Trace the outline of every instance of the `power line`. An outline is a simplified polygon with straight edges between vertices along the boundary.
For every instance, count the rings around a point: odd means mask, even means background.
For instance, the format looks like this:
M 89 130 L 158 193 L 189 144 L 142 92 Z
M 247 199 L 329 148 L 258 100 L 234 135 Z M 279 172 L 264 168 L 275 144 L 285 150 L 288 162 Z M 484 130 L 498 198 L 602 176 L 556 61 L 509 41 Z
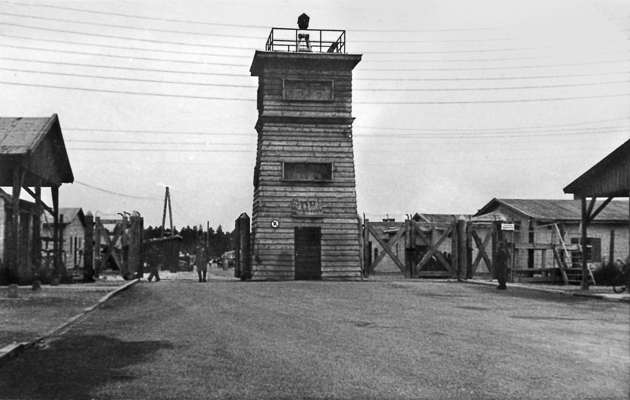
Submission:
M 354 102 L 354 104 L 371 105 L 446 105 L 469 104 L 486 104 L 519 103 L 548 102 L 591 99 L 622 97 L 630 96 L 630 93 L 578 96 L 537 98 L 519 99 L 487 100 L 467 100 L 431 101 L 383 101 L 379 102 L 361 101 Z M 221 97 L 215 96 L 197 96 L 147 92 L 125 91 L 120 90 L 98 89 L 77 87 L 50 85 L 11 82 L 5 81 L 0 81 L 0 84 L 29 87 L 35 87 L 66 90 L 73 90 L 91 92 L 133 95 L 138 95 L 179 98 L 206 100 L 243 101 L 253 102 L 257 99 L 249 98 Z
M 121 129 L 92 128 L 74 128 L 63 128 L 63 130 L 68 131 L 91 132 L 121 133 L 136 133 L 141 134 L 164 135 L 181 135 L 222 136 L 253 136 L 255 132 L 249 133 L 227 132 L 216 132 L 194 131 L 159 130 L 143 130 Z
M 73 143 L 84 143 L 107 144 L 126 144 L 159 145 L 202 145 L 222 146 L 224 145 L 231 146 L 250 145 L 247 143 L 210 143 L 201 141 L 191 142 L 169 141 L 150 141 L 128 140 L 106 140 L 84 139 L 67 139 L 68 142 Z
M 43 60 L 39 60 L 26 58 L 6 57 L 0 57 L 0 60 L 5 60 L 43 64 L 63 65 L 72 66 L 108 69 L 121 70 L 148 72 L 171 73 L 180 74 L 211 76 L 248 77 L 249 79 L 249 75 L 238 73 L 212 72 L 192 71 L 171 70 L 167 69 L 133 67 L 115 66 L 98 64 L 76 63 L 68 62 Z
M 388 140 L 392 138 L 407 139 L 436 139 L 440 140 L 449 139 L 503 139 L 519 138 L 563 136 L 569 138 L 576 136 L 585 135 L 619 133 L 628 131 L 630 127 L 621 127 L 614 129 L 594 129 L 587 131 L 539 132 L 524 132 L 505 134 L 485 134 L 481 135 L 469 134 L 462 134 L 456 135 L 445 133 L 427 135 L 425 134 L 398 134 L 376 135 L 355 135 L 355 137 L 364 138 L 384 138 Z
M 480 53 L 503 52 L 519 51 L 532 50 L 538 50 L 539 48 L 530 48 L 502 48 L 480 49 L 453 50 L 425 51 L 415 51 L 411 50 L 407 51 L 369 51 L 363 54 L 429 54 L 442 54 L 465 53 Z
M 107 38 L 111 39 L 132 40 L 144 42 L 194 47 L 219 48 L 227 49 L 246 50 L 250 51 L 255 49 L 255 47 L 230 46 L 226 45 L 204 44 L 176 41 L 171 41 L 152 39 L 146 39 L 129 36 L 94 33 L 82 31 L 49 28 L 6 22 L 2 23 L 6 26 L 13 26 L 22 28 L 52 32 Z M 436 51 L 415 51 L 411 50 L 399 51 L 372 51 L 364 52 L 364 54 L 443 54 L 466 53 L 477 53 L 500 52 L 512 51 L 537 50 L 537 48 L 497 48 L 495 49 L 477 49 L 473 50 L 469 49 L 459 49 Z M 261 38 L 263 41 L 265 38 Z
M 265 38 L 258 36 L 253 36 L 233 34 L 209 33 L 164 29 L 131 26 L 129 25 L 113 24 L 90 21 L 91 22 L 69 19 L 45 17 L 32 15 L 28 15 L 16 13 L 4 12 L 0 11 L 0 15 L 32 19 L 78 24 L 92 26 L 99 26 L 126 29 L 147 32 L 145 31 L 153 32 L 182 34 L 207 37 L 210 36 L 221 37 L 238 38 L 262 40 Z
M 221 84 L 223 83 L 210 83 L 191 81 L 175 81 L 167 80 L 147 79 L 137 78 L 115 77 L 99 75 L 86 74 L 53 72 L 33 70 L 26 69 L 8 68 L 0 67 L 0 70 L 29 73 L 62 76 L 87 78 L 111 80 L 152 83 L 169 84 L 188 85 L 192 86 L 217 87 L 246 88 L 256 88 L 256 85 Z
M 245 50 L 251 51 L 255 48 L 252 47 L 245 47 L 224 45 L 208 44 L 197 44 L 188 42 L 147 39 L 127 36 L 93 33 L 78 31 L 57 29 L 40 27 L 14 23 L 2 22 L 3 26 L 11 26 L 29 29 L 60 33 L 64 33 L 112 39 L 128 40 L 144 42 L 193 47 L 214 48 Z
M 358 125 L 353 127 L 360 129 L 391 130 L 398 131 L 429 132 L 488 132 L 503 131 L 510 132 L 516 130 L 531 130 L 555 128 L 563 128 L 579 126 L 573 130 L 600 128 L 596 127 L 583 126 L 588 125 L 619 121 L 630 121 L 630 114 L 629 116 L 618 118 L 613 118 L 555 124 L 539 125 L 501 127 L 495 128 L 434 128 L 428 129 L 424 128 L 410 128 L 388 127 Z M 64 131 L 76 131 L 95 132 L 118 133 L 161 134 L 171 135 L 175 134 L 188 135 L 252 136 L 254 132 L 249 133 L 239 132 L 219 132 L 197 131 L 164 130 L 126 129 L 92 128 L 72 127 L 64 127 Z
M 615 84 L 630 83 L 630 80 L 619 80 L 615 81 L 610 81 L 586 83 L 544 85 L 514 86 L 503 87 L 457 88 L 353 88 L 353 91 L 360 92 L 364 91 L 377 92 L 446 92 L 469 91 L 519 90 L 522 89 L 540 89 L 570 87 L 579 87 L 600 86 L 608 84 Z M 110 80 L 167 84 L 173 84 L 195 86 L 224 87 L 241 88 L 256 88 L 256 85 L 221 84 L 222 83 L 208 83 L 192 81 L 180 81 L 149 79 L 136 78 L 116 77 L 89 74 L 69 73 L 51 72 L 26 69 L 8 68 L 0 67 L 0 70 L 29 73 L 60 76 L 77 77 Z
M 263 29 L 271 29 L 266 25 L 247 24 L 223 23 L 188 19 L 166 18 L 161 17 L 141 16 L 117 12 L 112 12 L 88 9 L 62 6 L 45 4 L 36 4 L 13 2 L 13 4 L 36 7 L 42 7 L 94 14 L 99 15 L 107 15 L 155 21 L 170 22 L 192 24 L 196 24 L 214 26 L 220 26 L 244 28 Z M 478 31 L 492 31 L 498 28 L 471 27 L 473 28 L 453 28 L 431 29 L 414 30 L 406 29 L 346 29 L 350 31 L 366 33 L 412 33 L 435 32 L 455 32 Z
M 209 65 L 243 67 L 247 68 L 248 64 L 242 64 L 204 61 L 185 60 L 137 56 L 128 56 L 88 52 L 68 50 L 44 48 L 40 47 L 25 46 L 2 44 L 0 44 L 0 47 L 5 47 L 9 48 L 30 50 L 57 53 L 61 53 L 83 55 L 96 56 L 129 60 L 140 60 L 155 61 L 175 63 L 186 64 Z
M 99 15 L 108 15 L 155 21 L 172 22 L 207 25 L 214 26 L 220 26 L 244 28 L 253 28 L 268 29 L 269 27 L 264 25 L 246 24 L 219 23 L 217 22 L 203 21 L 186 19 L 164 18 L 158 17 L 140 16 L 116 12 L 101 11 L 63 6 L 44 4 L 37 4 L 14 2 L 12 3 L 26 6 L 37 7 L 41 7 L 81 12 Z
M 143 148 L 123 148 L 85 147 L 69 147 L 68 150 L 85 151 L 113 151 L 118 152 L 122 151 L 127 152 L 184 152 L 217 153 L 251 153 L 256 151 L 254 150 L 246 150 L 214 149 L 176 149 L 172 148 L 168 149 L 152 148 L 153 149 Z
M 251 55 L 234 55 L 214 53 L 201 52 L 174 50 L 169 50 L 145 48 L 141 47 L 123 46 L 118 46 L 109 44 L 93 43 L 80 42 L 65 40 L 58 40 L 46 38 L 35 38 L 27 36 L 4 34 L 6 33 L 0 33 L 0 37 L 4 37 L 16 39 L 24 39 L 34 41 L 38 41 L 65 44 L 95 47 L 99 47 L 116 49 L 130 51 L 130 50 L 137 51 L 157 52 L 171 54 L 181 54 L 203 56 L 208 56 L 230 58 L 244 58 L 251 59 Z
M 630 62 L 630 59 L 622 59 L 618 60 L 610 60 L 574 63 L 552 64 L 527 65 L 513 66 L 484 66 L 476 67 L 454 68 L 399 68 L 395 69 L 391 68 L 362 68 L 361 71 L 399 72 L 409 72 L 432 71 L 458 71 L 481 70 L 494 70 L 517 69 L 526 69 L 547 68 L 581 66 L 588 65 L 595 65 L 617 63 L 623 63 Z
M 34 87 L 67 90 L 75 90 L 79 91 L 118 94 L 133 95 L 151 96 L 173 98 L 184 98 L 189 99 L 210 100 L 235 101 L 242 101 L 253 102 L 257 99 L 247 98 L 224 97 L 216 96 L 202 96 L 184 95 L 149 92 L 127 91 L 120 90 L 100 89 L 76 87 L 51 85 L 23 83 L 0 81 L 1 84 L 17 86 Z
M 570 87 L 577 87 L 600 86 L 608 84 L 613 84 L 630 83 L 630 80 L 619 80 L 615 81 L 594 82 L 588 83 L 563 84 L 541 85 L 515 86 L 500 87 L 458 88 L 377 88 L 353 88 L 353 91 L 390 92 L 438 92 L 461 91 L 485 91 L 508 90 L 539 89 Z
M 609 71 L 611 72 L 564 74 L 524 76 L 479 77 L 475 78 L 463 77 L 439 78 L 389 78 L 385 77 L 377 78 L 368 77 L 362 78 L 354 78 L 353 81 L 379 81 L 408 82 L 415 81 L 420 82 L 425 81 L 429 82 L 434 81 L 487 81 L 520 80 L 555 79 L 564 78 L 587 77 L 606 75 L 620 74 L 627 75 L 630 71 Z M 161 69 L 133 67 L 116 66 L 97 64 L 76 63 L 56 61 L 40 60 L 28 58 L 4 57 L 0 57 L 0 60 L 5 60 L 34 63 L 86 67 L 107 69 L 137 71 L 196 75 L 213 76 L 227 76 L 249 78 L 248 74 L 233 73 L 188 71 Z
M 36 38 L 28 36 L 16 35 L 0 33 L 0 37 L 19 39 L 24 39 L 32 41 L 38 41 L 65 44 L 77 45 L 93 47 L 102 47 L 129 51 L 134 50 L 178 54 L 195 55 L 234 58 L 244 58 L 251 59 L 251 55 L 230 55 L 215 53 L 188 51 L 171 50 L 153 49 L 140 47 L 118 46 L 109 44 L 91 43 L 43 38 Z M 522 57 L 498 58 L 468 59 L 453 59 L 449 60 L 439 59 L 434 59 L 430 60 L 424 59 L 402 59 L 376 60 L 370 59 L 369 63 L 402 62 L 477 62 L 500 61 L 506 61 L 530 59 L 536 59 L 536 56 L 520 56 Z
M 400 78 L 402 77 L 390 78 L 384 77 L 378 78 L 374 77 L 358 78 L 353 78 L 354 81 L 398 81 L 403 82 L 418 81 L 416 82 L 425 81 L 483 81 L 520 80 L 552 79 L 564 78 L 587 77 L 618 74 L 628 75 L 630 71 L 610 71 L 612 72 L 588 73 L 566 74 L 542 75 L 518 76 L 483 77 L 474 78 L 464 77 L 440 78 Z
M 488 100 L 468 100 L 428 101 L 397 101 L 369 102 L 354 101 L 353 104 L 374 105 L 447 105 L 470 104 L 494 104 L 517 103 L 553 102 L 558 101 L 564 101 L 605 98 L 626 97 L 630 96 L 630 92 L 628 93 L 607 94 L 601 95 L 571 96 L 565 97 L 558 97 L 518 99 Z
M 83 186 L 102 192 L 122 197 L 134 199 L 147 200 L 159 200 L 158 198 L 145 196 L 133 195 L 117 192 L 107 189 L 99 187 L 83 182 L 75 180 L 74 183 Z
M 475 132 L 484 131 L 503 131 L 520 130 L 545 129 L 559 127 L 579 126 L 586 125 L 617 121 L 626 121 L 630 120 L 630 115 L 625 117 L 576 122 L 572 122 L 560 124 L 538 125 L 523 126 L 513 127 L 515 126 L 496 128 L 442 128 L 444 129 L 434 128 L 427 130 L 429 131 L 471 131 Z M 359 127 L 363 129 L 385 129 L 401 131 L 426 131 L 426 129 L 410 128 L 388 127 L 366 126 L 360 125 L 355 127 Z M 589 129 L 592 127 L 585 127 L 583 128 L 576 128 L 579 129 Z

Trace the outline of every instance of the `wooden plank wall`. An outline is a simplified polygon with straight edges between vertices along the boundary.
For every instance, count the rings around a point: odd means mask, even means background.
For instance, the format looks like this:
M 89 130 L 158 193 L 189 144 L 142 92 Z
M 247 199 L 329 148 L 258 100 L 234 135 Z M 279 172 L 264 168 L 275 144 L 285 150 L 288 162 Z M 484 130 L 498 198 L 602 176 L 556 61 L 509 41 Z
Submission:
M 322 279 L 361 279 L 361 268 L 359 230 L 357 222 L 357 214 L 351 119 L 352 98 L 351 93 L 351 66 L 345 61 L 328 65 L 317 64 L 318 68 L 314 69 L 302 64 L 268 62 L 259 78 L 259 119 L 257 124 L 258 145 L 252 218 L 253 250 L 252 270 L 254 279 L 294 279 L 294 228 L 299 227 L 321 227 L 321 249 Z M 283 80 L 333 81 L 334 93 L 333 100 L 311 101 L 289 100 L 283 97 Z M 329 182 L 289 182 L 282 179 L 282 162 L 321 162 L 332 163 L 333 179 Z M 322 217 L 295 216 L 290 204 L 294 200 L 315 200 L 322 206 Z M 271 226 L 272 219 L 280 223 L 277 229 Z
M 265 279 L 293 279 L 294 251 L 294 227 L 322 226 L 322 278 L 360 278 L 360 252 L 356 202 L 355 179 L 352 140 L 349 136 L 350 128 L 341 126 L 314 124 L 301 124 L 297 126 L 275 123 L 263 125 L 260 142 L 259 183 L 254 192 L 253 221 L 252 227 L 255 233 L 254 246 L 254 277 Z M 333 163 L 333 182 L 304 184 L 282 181 L 282 162 L 304 161 Z M 292 216 L 291 199 L 318 199 L 325 218 L 296 218 Z M 270 226 L 273 219 L 280 221 L 280 226 L 275 229 Z

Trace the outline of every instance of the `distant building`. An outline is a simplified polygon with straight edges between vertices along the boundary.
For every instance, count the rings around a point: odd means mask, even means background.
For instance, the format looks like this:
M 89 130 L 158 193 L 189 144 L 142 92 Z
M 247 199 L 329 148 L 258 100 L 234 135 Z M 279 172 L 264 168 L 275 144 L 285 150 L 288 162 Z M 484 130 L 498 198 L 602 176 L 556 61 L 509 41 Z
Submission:
M 60 208 L 59 212 L 61 224 L 62 252 L 62 261 L 67 271 L 84 267 L 85 238 L 86 234 L 86 217 L 81 207 L 72 207 L 70 208 Z M 42 237 L 48 238 L 52 238 L 52 224 L 49 222 L 44 224 L 43 228 Z
M 553 255 L 541 250 L 544 244 L 559 243 L 559 236 L 563 235 L 563 240 L 570 249 L 575 249 L 580 237 L 581 209 L 581 200 L 547 199 L 538 200 L 530 199 L 502 199 L 494 198 L 476 213 L 472 220 L 492 220 L 514 224 L 514 231 L 507 236 L 507 240 L 517 246 L 514 258 L 514 268 L 525 269 L 553 267 L 554 263 Z M 625 258 L 628 253 L 629 234 L 628 223 L 628 201 L 613 201 L 590 223 L 587 243 L 586 258 L 588 263 L 595 267 L 612 259 Z M 533 249 L 538 247 L 540 251 Z
M 10 199 L 3 198 L 4 211 L 11 210 L 12 215 L 9 219 L 5 214 L 4 223 L 3 258 L 0 267 L 0 281 L 27 283 L 33 279 L 33 272 L 39 270 L 42 258 L 40 252 L 40 229 L 33 229 L 41 224 L 39 211 L 33 215 L 35 221 L 28 221 L 12 211 L 22 207 L 21 196 L 27 194 L 33 198 L 36 207 L 49 213 L 55 223 L 58 217 L 59 187 L 64 183 L 73 182 L 74 178 L 66 150 L 58 116 L 54 114 L 49 117 L 37 118 L 5 117 L 0 118 L 0 187 L 12 187 Z M 54 231 L 52 247 L 56 250 L 46 255 L 46 267 L 51 257 L 53 268 L 51 278 L 55 280 L 65 279 L 65 272 L 61 260 L 58 230 Z M 42 199 L 42 188 L 50 188 L 51 204 L 47 205 Z M 24 258 L 24 248 L 33 248 L 31 259 Z M 33 236 L 27 236 L 28 232 L 33 232 Z M 5 207 L 9 200 L 11 207 Z

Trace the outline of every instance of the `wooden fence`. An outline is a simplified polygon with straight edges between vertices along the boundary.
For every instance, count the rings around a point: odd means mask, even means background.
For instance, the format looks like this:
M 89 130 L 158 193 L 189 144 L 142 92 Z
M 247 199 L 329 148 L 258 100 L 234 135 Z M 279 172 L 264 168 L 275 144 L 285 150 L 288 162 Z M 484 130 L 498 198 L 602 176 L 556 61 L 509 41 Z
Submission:
M 453 218 L 451 222 L 433 223 L 409 219 L 403 222 L 392 223 L 397 229 L 390 228 L 383 231 L 378 228 L 379 224 L 373 224 L 366 218 L 363 222 L 363 271 L 366 276 L 374 274 L 381 263 L 388 257 L 406 278 L 445 278 L 468 279 L 474 276 L 492 276 L 494 272 L 493 260 L 496 253 L 498 241 L 502 239 L 503 234 L 498 224 L 485 222 L 473 222 L 469 220 Z M 404 251 L 393 251 L 401 247 Z

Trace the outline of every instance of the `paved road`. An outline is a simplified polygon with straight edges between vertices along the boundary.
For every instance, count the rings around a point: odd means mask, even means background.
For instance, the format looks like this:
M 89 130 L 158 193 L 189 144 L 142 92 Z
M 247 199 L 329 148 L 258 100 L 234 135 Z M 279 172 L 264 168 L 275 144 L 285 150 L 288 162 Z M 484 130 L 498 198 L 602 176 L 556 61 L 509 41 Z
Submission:
M 206 284 L 183 280 L 137 285 L 41 348 L 30 350 L 0 368 L 0 398 L 14 399 L 110 399 L 316 398 L 537 399 L 627 399 L 630 389 L 630 305 L 527 291 L 520 289 L 499 292 L 487 286 L 439 282 L 258 282 L 212 281 Z

